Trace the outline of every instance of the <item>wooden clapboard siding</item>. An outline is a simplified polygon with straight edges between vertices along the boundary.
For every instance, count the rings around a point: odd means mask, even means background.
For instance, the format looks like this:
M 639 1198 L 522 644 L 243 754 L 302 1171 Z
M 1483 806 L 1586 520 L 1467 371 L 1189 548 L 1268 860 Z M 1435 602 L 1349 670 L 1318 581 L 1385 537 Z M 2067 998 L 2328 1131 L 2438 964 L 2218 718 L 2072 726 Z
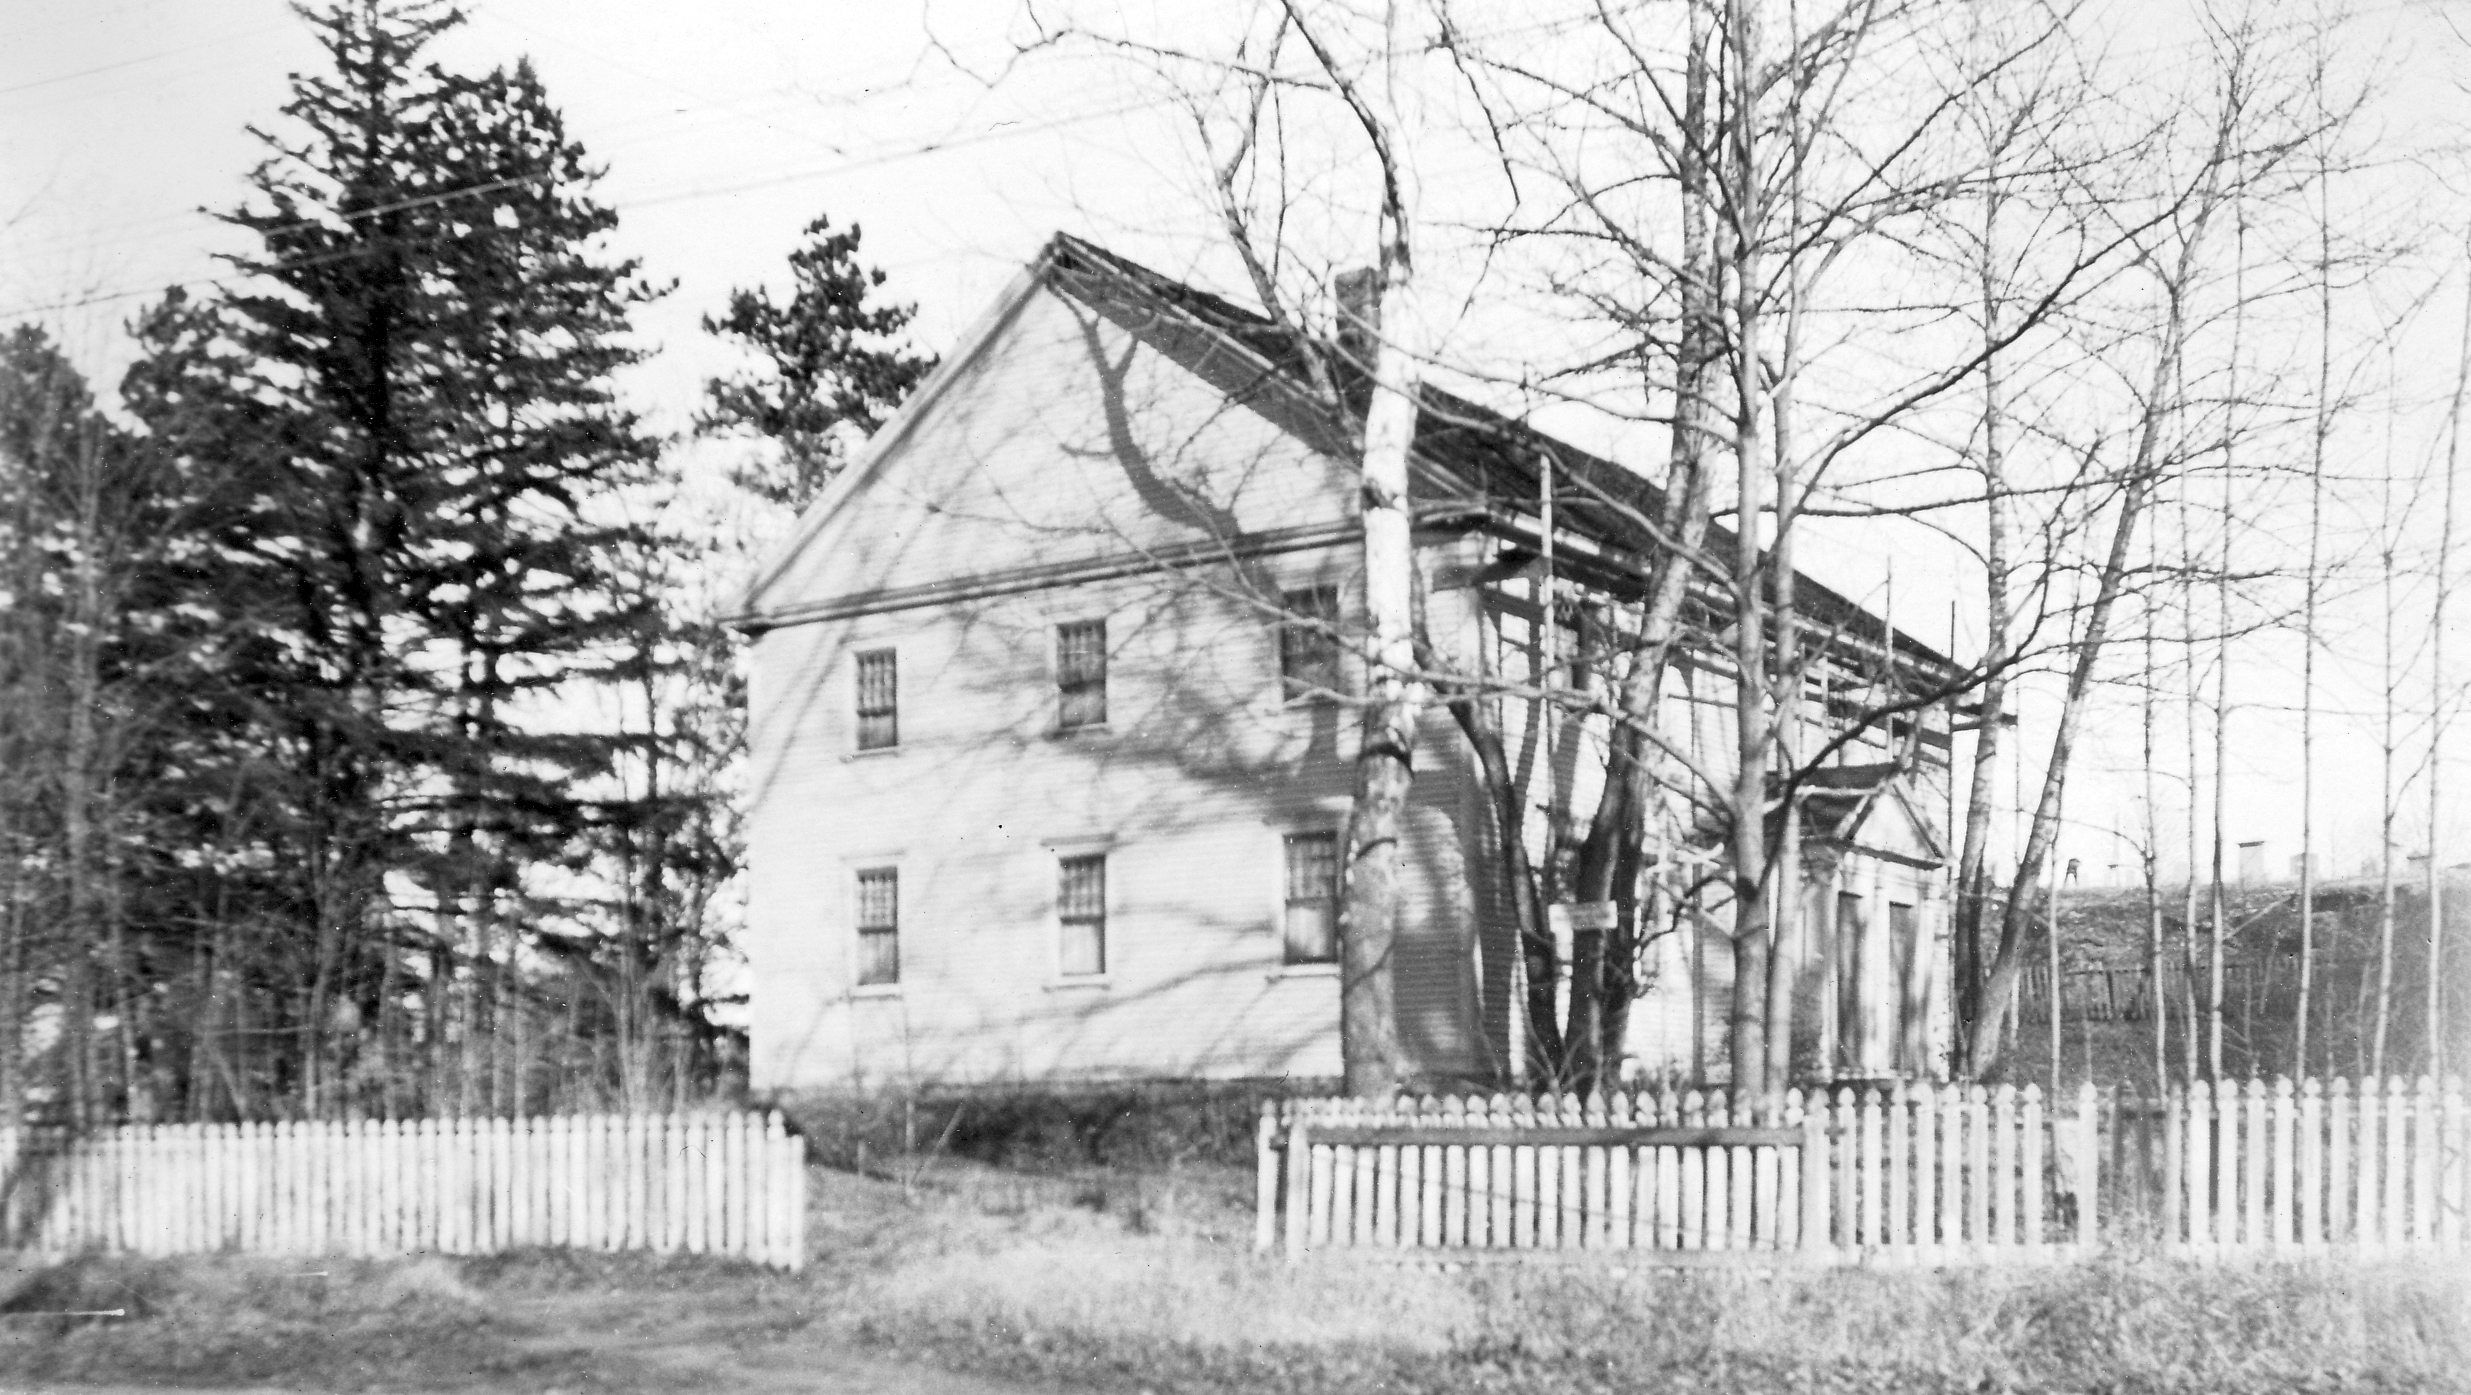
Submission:
M 1070 568 L 1178 546 L 1347 520 L 1351 467 L 1337 455 L 1313 449 L 1265 391 L 1243 391 L 1244 372 L 1222 352 L 1161 332 L 1168 327 L 1065 289 L 1049 278 L 1036 281 L 996 314 L 997 323 L 956 361 L 897 440 L 869 455 L 757 598 L 765 615 L 799 615 L 987 579 L 1024 567 Z
M 1094 1075 L 1329 1075 L 1338 1071 L 1336 979 L 1328 969 L 1282 966 L 1283 836 L 1340 828 L 1351 784 L 1354 729 L 1341 708 L 1288 706 L 1279 699 L 1273 632 L 1256 612 L 1204 590 L 1162 599 L 1155 583 L 1126 581 L 909 613 L 895 629 L 887 617 L 793 627 L 765 637 L 763 662 L 802 650 L 815 688 L 845 687 L 850 653 L 890 641 L 903 657 L 902 747 L 895 752 L 854 756 L 847 705 L 809 704 L 797 719 L 807 730 L 758 756 L 758 768 L 779 772 L 760 792 L 753 835 L 756 1076 L 761 1085 L 817 1086 L 870 1078 L 978 1080 Z M 1476 912 L 1467 895 L 1467 798 L 1457 761 L 1443 757 L 1420 772 L 1406 844 L 1412 879 L 1398 977 L 1402 1024 L 1425 1072 L 1480 1074 L 1494 1054 L 1474 1020 Z M 1057 619 L 1097 614 L 1110 617 L 1109 730 L 1057 735 L 1044 644 Z M 1108 855 L 1108 970 L 1102 987 L 1060 977 L 1053 906 L 1058 854 L 1095 851 Z M 901 984 L 882 990 L 855 986 L 853 879 L 860 866 L 899 868 Z M 1437 712 L 1421 733 L 1426 750 L 1451 754 L 1456 734 Z
M 1001 311 L 889 446 L 875 450 L 760 593 L 752 704 L 751 911 L 754 1077 L 762 1087 L 1093 1076 L 1324 1076 L 1339 1072 L 1336 975 L 1282 965 L 1282 837 L 1340 827 L 1351 785 L 1355 718 L 1346 708 L 1283 701 L 1270 605 L 1280 589 L 1318 583 L 1359 591 L 1351 470 L 1259 391 L 1258 374 L 1216 348 L 1067 288 L 1037 283 Z M 1397 973 L 1402 1026 L 1423 1072 L 1484 1074 L 1502 1053 L 1476 1012 L 1508 952 L 1478 956 L 1484 923 L 1467 890 L 1471 808 L 1452 724 L 1430 713 L 1405 849 L 1412 880 Z M 1102 984 L 1061 977 L 1053 903 L 1059 854 L 1107 853 L 1109 967 Z M 1052 653 L 1055 625 L 1100 617 L 1108 621 L 1108 729 L 1058 734 Z M 859 867 L 900 873 L 899 985 L 856 986 L 853 885 Z M 899 656 L 899 745 L 888 752 L 855 752 L 854 654 L 885 646 Z M 1436 624 L 1448 631 L 1453 600 L 1435 595 Z

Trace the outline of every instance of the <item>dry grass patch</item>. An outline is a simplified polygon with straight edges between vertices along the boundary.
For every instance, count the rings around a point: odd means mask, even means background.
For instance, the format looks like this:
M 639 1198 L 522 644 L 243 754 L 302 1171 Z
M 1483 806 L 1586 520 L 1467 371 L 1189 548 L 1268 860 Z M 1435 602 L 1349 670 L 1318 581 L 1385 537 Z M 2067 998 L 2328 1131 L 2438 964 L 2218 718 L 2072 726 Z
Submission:
M 2144 1258 L 2034 1271 L 1627 1271 L 1592 1263 L 1440 1267 L 1325 1255 L 1298 1266 L 1252 1254 L 1244 1175 L 1228 1169 L 1025 1174 L 952 1163 L 897 1182 L 819 1172 L 812 1194 L 812 1265 L 795 1277 L 709 1260 L 544 1251 L 487 1259 L 369 1264 L 258 1260 L 15 1262 L 0 1289 L 0 1311 L 127 1307 L 129 1320 L 0 1319 L 0 1379 L 433 1390 L 787 1390 L 853 1362 L 914 1377 L 885 1388 L 923 1388 L 937 1366 L 1044 1389 L 1180 1392 L 1937 1391 L 2206 1392 L 2230 1390 L 2460 1391 L 2471 1368 L 2471 1273 L 2431 1262 L 2199 1268 Z

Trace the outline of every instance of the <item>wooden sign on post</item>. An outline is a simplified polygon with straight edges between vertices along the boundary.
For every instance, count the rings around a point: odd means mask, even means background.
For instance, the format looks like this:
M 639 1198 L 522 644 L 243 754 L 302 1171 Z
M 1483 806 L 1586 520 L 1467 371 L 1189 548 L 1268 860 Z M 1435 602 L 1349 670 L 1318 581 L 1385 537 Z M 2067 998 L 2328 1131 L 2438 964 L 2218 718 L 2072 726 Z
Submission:
M 1616 928 L 1618 921 L 1617 903 L 1610 901 L 1558 903 L 1548 907 L 1548 922 L 1558 938 L 1579 931 L 1610 931 Z

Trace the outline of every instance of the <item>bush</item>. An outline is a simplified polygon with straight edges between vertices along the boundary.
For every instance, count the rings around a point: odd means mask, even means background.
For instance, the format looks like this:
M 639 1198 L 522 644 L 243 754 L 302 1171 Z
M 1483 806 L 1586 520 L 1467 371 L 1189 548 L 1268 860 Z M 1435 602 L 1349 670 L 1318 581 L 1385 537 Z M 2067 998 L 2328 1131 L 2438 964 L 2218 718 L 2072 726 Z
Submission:
M 783 1097 L 775 1103 L 808 1140 L 811 1154 L 828 1165 L 850 1170 L 873 1170 L 885 1160 L 912 1152 L 949 1154 L 997 1166 L 1047 1171 L 1097 1167 L 1143 1170 L 1197 1164 L 1251 1167 L 1261 1102 L 1319 1090 L 1327 1083 L 1279 1080 L 1228 1082 L 1137 1082 L 1077 1085 L 921 1089 L 915 1092 L 809 1092 Z

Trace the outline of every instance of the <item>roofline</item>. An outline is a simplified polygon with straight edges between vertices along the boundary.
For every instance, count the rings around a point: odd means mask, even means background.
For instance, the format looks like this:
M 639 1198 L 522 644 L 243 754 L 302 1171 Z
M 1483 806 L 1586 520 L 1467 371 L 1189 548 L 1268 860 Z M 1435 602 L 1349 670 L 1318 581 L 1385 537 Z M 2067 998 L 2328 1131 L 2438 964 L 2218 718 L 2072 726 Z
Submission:
M 768 562 L 720 619 L 734 628 L 755 630 L 790 621 L 763 612 L 760 600 L 840 506 L 914 430 L 920 419 L 982 354 L 998 332 L 1067 260 L 1079 264 L 1071 269 L 1109 276 L 1168 315 L 1208 334 L 1266 370 L 1265 378 L 1295 390 L 1284 367 L 1222 325 L 1191 309 L 1187 302 L 1268 332 L 1280 328 L 1270 317 L 1167 276 L 1059 229 L 956 342 L 952 350 L 801 515 Z M 1607 473 L 1627 485 L 1661 495 L 1661 488 L 1647 477 L 1480 405 L 1428 386 L 1420 395 L 1419 418 L 1428 411 L 1467 430 L 1491 433 L 1552 457 L 1561 467 Z M 1794 585 L 1805 615 L 1831 610 L 1873 623 L 1847 627 L 1853 637 L 1869 640 L 1952 674 L 1961 667 L 1952 659 L 1797 568 Z M 1555 532 L 1626 554 L 1634 549 L 1582 525 L 1588 505 L 1557 513 Z M 1422 468 L 1445 479 L 1459 479 L 1460 471 L 1422 448 L 1412 451 Z M 1512 509 L 1532 516 L 1538 513 L 1532 499 L 1512 502 Z
M 789 570 L 811 539 L 894 450 L 912 435 L 920 421 L 969 367 L 975 364 L 998 333 L 1021 309 L 1047 277 L 1062 237 L 1058 235 L 1009 280 L 997 297 L 963 333 L 948 353 L 803 511 L 789 533 L 773 548 L 771 557 L 719 618 L 722 624 L 741 629 L 765 628 L 770 620 L 761 607 L 762 595 Z

